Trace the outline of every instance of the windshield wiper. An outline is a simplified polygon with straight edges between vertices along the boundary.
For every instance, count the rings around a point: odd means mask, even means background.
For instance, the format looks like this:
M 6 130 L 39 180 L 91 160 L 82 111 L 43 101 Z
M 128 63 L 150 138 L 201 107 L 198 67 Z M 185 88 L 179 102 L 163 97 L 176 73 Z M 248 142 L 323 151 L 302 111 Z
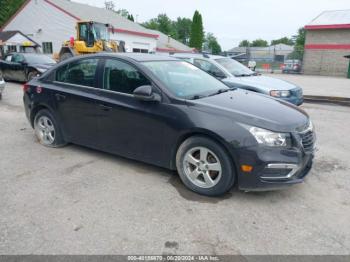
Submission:
M 230 91 L 231 90 L 233 89 L 230 88 L 224 88 L 220 89 L 213 93 L 207 96 L 211 96 L 219 94 Z
M 195 100 L 206 97 L 202 95 L 194 95 L 190 97 L 187 99 L 191 100 Z
M 238 77 L 248 77 L 254 75 L 252 74 L 239 74 L 234 76 Z

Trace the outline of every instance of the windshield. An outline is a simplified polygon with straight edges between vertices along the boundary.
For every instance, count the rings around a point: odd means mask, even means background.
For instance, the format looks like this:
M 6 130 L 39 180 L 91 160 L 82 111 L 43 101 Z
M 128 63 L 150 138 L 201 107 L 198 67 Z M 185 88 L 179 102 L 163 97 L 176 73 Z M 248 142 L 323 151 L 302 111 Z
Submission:
M 233 75 L 236 76 L 247 76 L 254 75 L 255 73 L 245 66 L 238 62 L 230 58 L 221 58 L 219 59 L 215 59 L 215 61 L 219 63 L 221 65 Z
M 144 65 L 149 69 L 157 76 L 159 80 L 163 82 L 168 89 L 170 91 L 175 95 L 180 98 L 193 99 L 197 99 L 206 96 L 215 94 L 224 90 L 228 90 L 228 87 L 218 80 L 210 75 L 199 69 L 195 66 L 187 62 L 181 61 L 154 61 L 150 62 L 143 62 Z
M 40 64 L 52 64 L 56 63 L 56 61 L 49 57 L 45 55 L 39 54 L 26 54 L 24 55 L 27 63 Z
M 102 40 L 109 41 L 109 36 L 108 29 L 105 24 L 99 24 L 95 23 L 93 26 L 93 29 L 94 39 L 98 40 Z

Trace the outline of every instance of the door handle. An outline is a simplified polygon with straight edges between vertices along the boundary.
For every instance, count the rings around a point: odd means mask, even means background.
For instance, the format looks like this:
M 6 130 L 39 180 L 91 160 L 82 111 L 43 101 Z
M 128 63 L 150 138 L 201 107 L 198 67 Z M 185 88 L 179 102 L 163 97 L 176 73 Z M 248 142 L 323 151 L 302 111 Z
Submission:
M 64 101 L 66 98 L 66 96 L 61 94 L 55 94 L 57 100 L 60 101 Z
M 113 108 L 112 107 L 104 105 L 105 104 L 101 104 L 99 105 L 102 110 L 105 111 L 109 111 Z

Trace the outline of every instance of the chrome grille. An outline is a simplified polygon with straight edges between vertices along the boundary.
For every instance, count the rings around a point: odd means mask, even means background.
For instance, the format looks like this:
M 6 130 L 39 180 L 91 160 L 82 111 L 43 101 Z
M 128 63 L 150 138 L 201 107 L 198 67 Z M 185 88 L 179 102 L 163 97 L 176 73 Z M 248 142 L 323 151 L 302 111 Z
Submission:
M 314 150 L 315 136 L 314 132 L 311 130 L 309 130 L 303 133 L 300 133 L 301 140 L 303 147 L 306 152 L 310 152 Z

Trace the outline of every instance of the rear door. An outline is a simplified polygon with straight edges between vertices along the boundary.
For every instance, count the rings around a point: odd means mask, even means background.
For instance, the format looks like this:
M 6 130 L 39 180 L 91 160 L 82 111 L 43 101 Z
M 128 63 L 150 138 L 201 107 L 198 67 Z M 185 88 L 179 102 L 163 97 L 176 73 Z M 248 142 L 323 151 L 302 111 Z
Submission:
M 58 113 L 61 120 L 65 135 L 68 140 L 75 143 L 94 147 L 98 144 L 97 139 L 97 131 L 98 113 L 96 101 L 98 94 L 98 79 L 97 75 L 98 69 L 99 59 L 95 58 L 87 58 L 74 61 L 59 68 L 56 72 L 54 84 L 54 97 Z

